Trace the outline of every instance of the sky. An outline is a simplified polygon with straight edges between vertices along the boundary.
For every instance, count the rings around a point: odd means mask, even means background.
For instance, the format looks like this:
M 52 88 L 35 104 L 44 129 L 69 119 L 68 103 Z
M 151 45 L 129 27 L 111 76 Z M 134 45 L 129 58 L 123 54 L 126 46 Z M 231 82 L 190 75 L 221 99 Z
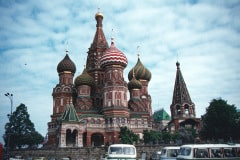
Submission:
M 75 77 L 82 73 L 87 56 L 88 49 L 93 40 L 96 29 L 95 15 L 99 7 L 104 16 L 103 29 L 109 45 L 112 34 L 115 41 L 115 46 L 125 54 L 128 59 L 128 65 L 124 71 L 124 79 L 128 82 L 127 75 L 131 68 L 136 64 L 139 52 L 141 61 L 152 73 L 152 78 L 149 84 L 149 93 L 152 98 L 152 107 L 153 111 L 163 108 L 170 114 L 170 104 L 171 106 L 176 73 L 176 61 L 180 61 L 180 67 L 191 98 L 195 105 L 197 118 L 204 114 L 212 99 L 222 98 L 230 104 L 234 104 L 239 110 L 240 106 L 240 31 L 240 0 L 141 0 L 123 0 L 119 1 L 99 0 L 53 0 L 49 1 L 35 0 L 0 0 L 0 109 L 0 142 L 3 142 L 4 127 L 8 120 L 7 115 L 11 111 L 10 99 L 3 94 L 8 93 L 13 94 L 13 111 L 22 103 L 26 105 L 30 115 L 30 119 L 34 124 L 36 130 L 45 136 L 47 132 L 47 124 L 50 120 L 53 108 L 52 92 L 58 81 L 57 65 L 65 56 L 67 46 L 69 51 L 69 55 L 77 67 Z

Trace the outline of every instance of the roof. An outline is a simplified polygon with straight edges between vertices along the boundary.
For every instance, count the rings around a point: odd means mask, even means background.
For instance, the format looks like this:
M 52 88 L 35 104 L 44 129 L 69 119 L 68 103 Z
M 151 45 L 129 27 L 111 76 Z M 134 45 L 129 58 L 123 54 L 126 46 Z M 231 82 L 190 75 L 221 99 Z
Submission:
M 184 103 L 193 104 L 190 97 L 188 90 L 186 85 L 182 74 L 180 68 L 180 64 L 178 61 L 176 64 L 177 67 L 176 76 L 173 95 L 172 101 L 172 105 L 178 104 L 183 105 Z
M 102 26 L 103 15 L 99 10 L 98 12 L 95 16 L 96 22 L 97 20 L 97 26 L 96 24 L 97 29 L 92 43 L 90 48 L 93 49 L 101 48 L 105 49 L 108 48 L 108 44 L 105 37 Z
M 71 71 L 69 72 L 75 73 L 76 71 L 76 67 L 74 63 L 70 58 L 68 54 L 66 54 L 64 58 L 60 61 L 57 67 L 57 69 L 58 73 L 66 71 Z
M 77 76 L 74 82 L 76 86 L 84 85 L 93 86 L 94 84 L 94 80 L 87 72 L 86 68 L 85 67 L 81 75 Z
M 128 76 L 129 82 L 133 77 L 133 75 L 135 75 L 135 78 L 138 80 L 145 80 L 150 81 L 151 79 L 151 73 L 142 63 L 139 57 L 138 58 L 136 65 L 132 68 L 128 74 Z M 134 71 L 134 74 L 133 73 Z
M 73 122 L 79 122 L 79 119 L 75 109 L 73 105 L 74 104 L 68 104 L 65 111 L 64 112 L 61 119 L 62 121 Z
M 154 121 L 171 120 L 171 117 L 169 115 L 164 109 L 160 109 L 160 110 L 154 112 L 153 117 Z
M 107 49 L 101 59 L 101 67 L 103 67 L 103 68 L 108 65 L 120 65 L 124 67 L 126 67 L 128 63 L 128 61 L 126 57 L 123 52 L 122 52 L 118 49 L 115 47 L 114 42 L 112 37 L 112 40 L 110 48 Z

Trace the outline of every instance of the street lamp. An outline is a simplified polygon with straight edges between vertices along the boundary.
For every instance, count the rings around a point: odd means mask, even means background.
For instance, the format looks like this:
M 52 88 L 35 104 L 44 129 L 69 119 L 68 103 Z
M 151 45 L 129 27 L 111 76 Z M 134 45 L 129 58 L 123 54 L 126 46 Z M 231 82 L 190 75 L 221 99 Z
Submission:
M 10 111 L 11 114 L 9 115 L 12 115 L 12 111 L 13 101 L 13 94 L 7 93 L 4 95 L 9 98 L 11 103 L 11 113 Z
M 4 95 L 9 98 L 11 103 L 11 111 L 9 116 L 9 114 L 7 115 L 9 119 L 9 123 L 10 121 L 10 117 L 12 116 L 12 112 L 13 100 L 13 94 L 7 93 Z M 10 143 L 9 145 L 10 141 L 10 138 L 11 134 L 8 135 L 7 144 L 7 157 L 9 160 L 9 147 Z

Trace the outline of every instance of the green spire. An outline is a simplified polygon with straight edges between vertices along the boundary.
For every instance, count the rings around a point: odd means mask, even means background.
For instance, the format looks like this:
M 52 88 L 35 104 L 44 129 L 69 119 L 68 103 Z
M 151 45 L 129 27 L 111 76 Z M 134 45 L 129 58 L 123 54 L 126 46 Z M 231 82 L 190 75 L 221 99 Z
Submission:
M 65 111 L 64 112 L 62 116 L 62 121 L 73 122 L 79 122 L 79 119 L 75 109 L 73 105 L 74 104 L 68 104 Z

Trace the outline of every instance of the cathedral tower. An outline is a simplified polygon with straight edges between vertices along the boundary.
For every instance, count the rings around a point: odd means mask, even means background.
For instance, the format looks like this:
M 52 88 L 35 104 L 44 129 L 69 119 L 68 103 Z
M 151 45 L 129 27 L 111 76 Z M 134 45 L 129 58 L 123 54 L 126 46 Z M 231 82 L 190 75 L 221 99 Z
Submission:
M 169 122 L 168 129 L 171 131 L 177 131 L 181 128 L 190 128 L 198 130 L 200 129 L 200 119 L 195 117 L 196 116 L 195 111 L 195 105 L 192 101 L 183 77 L 180 68 L 180 64 L 178 61 L 176 64 L 177 68 L 175 82 L 173 95 L 172 99 L 172 103 L 170 106 L 172 120 Z
M 128 62 L 126 56 L 119 50 L 115 47 L 114 40 L 115 39 L 111 38 L 111 44 L 110 48 L 108 48 L 103 56 L 102 55 L 101 62 L 101 67 L 103 68 L 104 72 L 104 83 L 103 92 L 104 96 L 103 105 L 103 110 L 105 117 L 111 117 L 115 116 L 120 117 L 124 117 L 128 118 L 129 117 L 129 113 L 127 99 L 127 84 L 125 80 L 124 81 L 123 73 L 124 69 L 127 65 Z
M 75 108 L 80 114 L 86 112 L 88 112 L 94 109 L 93 107 L 91 95 L 91 88 L 94 87 L 94 80 L 87 72 L 86 68 L 84 66 L 84 69 L 81 75 L 77 76 L 74 82 L 75 86 L 77 90 L 77 95 L 76 99 Z
M 101 93 L 102 92 L 103 82 L 104 72 L 100 66 L 100 60 L 103 55 L 105 51 L 108 47 L 108 44 L 105 37 L 102 26 L 103 16 L 103 15 L 100 11 L 100 10 L 96 13 L 95 18 L 97 23 L 96 26 L 96 32 L 92 43 L 87 53 L 88 53 L 86 65 L 87 72 L 93 77 L 95 85 L 92 87 L 92 93 L 93 105 L 96 109 L 100 111 L 102 109 L 103 101 L 103 97 Z
M 66 109 L 67 104 L 69 104 L 70 100 L 72 100 L 75 93 L 75 91 L 73 83 L 73 77 L 76 71 L 76 67 L 74 63 L 70 58 L 68 54 L 68 50 L 66 50 L 66 54 L 64 58 L 59 63 L 57 67 L 57 71 L 59 76 L 59 82 L 53 90 L 52 97 L 53 95 L 53 113 L 51 116 L 51 122 L 48 123 L 48 139 L 49 143 L 56 145 L 57 145 L 57 138 L 56 140 L 57 132 L 57 119 L 63 114 Z
M 170 107 L 171 111 L 171 114 L 172 118 L 195 118 L 195 105 L 192 101 L 190 96 L 186 85 L 180 69 L 180 64 L 178 61 L 176 64 L 177 67 L 176 76 L 173 94 L 172 103 Z
M 140 81 L 141 85 L 140 92 L 141 105 L 134 104 L 132 100 L 129 101 L 129 107 L 133 109 L 135 111 L 146 112 L 146 113 L 150 118 L 152 115 L 151 98 L 151 97 L 148 93 L 148 84 L 151 79 L 151 73 L 142 63 L 139 57 L 138 58 L 136 65 L 132 68 L 128 74 L 128 78 L 130 82 L 131 82 L 133 78 L 134 78 L 139 81 Z M 133 90 L 129 93 L 137 92 Z

